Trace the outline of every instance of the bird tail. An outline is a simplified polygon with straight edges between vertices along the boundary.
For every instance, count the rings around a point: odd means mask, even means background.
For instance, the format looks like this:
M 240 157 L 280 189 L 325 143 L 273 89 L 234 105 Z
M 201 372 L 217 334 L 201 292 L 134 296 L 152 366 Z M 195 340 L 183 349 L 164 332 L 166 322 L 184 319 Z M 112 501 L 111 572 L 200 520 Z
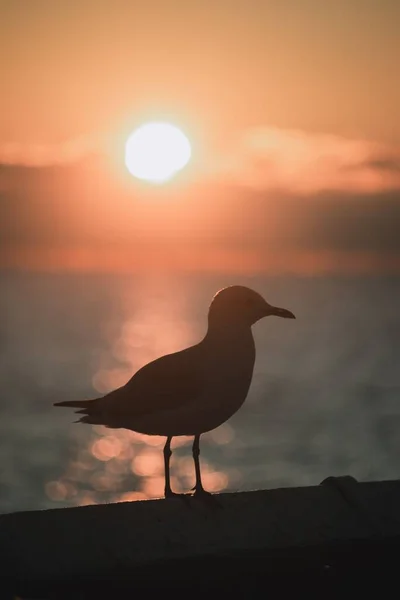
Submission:
M 54 406 L 76 408 L 81 409 L 75 411 L 75 414 L 81 414 L 86 415 L 74 422 L 77 423 L 100 424 L 104 424 L 104 416 L 99 402 L 103 398 L 97 398 L 92 400 L 63 401 L 63 402 L 54 403 Z
M 83 412 L 86 412 L 86 410 L 90 405 L 93 402 L 95 402 L 95 400 L 78 400 L 76 401 L 67 401 L 59 402 L 52 404 L 55 406 L 66 407 L 79 408 L 84 409 Z

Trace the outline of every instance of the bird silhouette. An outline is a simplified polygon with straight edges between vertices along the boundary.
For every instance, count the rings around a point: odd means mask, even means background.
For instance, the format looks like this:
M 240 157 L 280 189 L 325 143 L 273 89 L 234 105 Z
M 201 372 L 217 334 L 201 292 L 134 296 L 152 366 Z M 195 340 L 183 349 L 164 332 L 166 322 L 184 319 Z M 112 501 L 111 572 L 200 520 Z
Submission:
M 213 297 L 208 314 L 208 328 L 205 336 L 199 343 L 181 351 L 160 357 L 139 369 L 126 384 L 102 397 L 91 400 L 58 402 L 55 406 L 79 408 L 76 412 L 84 415 L 77 422 L 105 425 L 110 428 L 126 428 L 143 434 L 166 436 L 164 451 L 165 481 L 165 497 L 181 496 L 172 491 L 170 483 L 170 473 L 171 441 L 174 436 L 194 436 L 192 451 L 194 461 L 196 481 L 193 489 L 195 496 L 211 496 L 202 486 L 199 457 L 201 434 L 215 429 L 231 417 L 244 403 L 251 383 L 256 353 L 251 326 L 264 317 L 273 315 L 285 318 L 295 318 L 291 311 L 273 306 L 266 302 L 260 294 L 244 286 L 231 286 L 222 289 Z

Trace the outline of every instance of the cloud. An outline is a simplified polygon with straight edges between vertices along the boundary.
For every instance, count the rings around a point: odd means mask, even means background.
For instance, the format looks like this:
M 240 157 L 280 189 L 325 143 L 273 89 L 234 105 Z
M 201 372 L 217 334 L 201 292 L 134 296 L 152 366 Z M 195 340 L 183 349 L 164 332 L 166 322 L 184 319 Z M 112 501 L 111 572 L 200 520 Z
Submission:
M 64 140 L 57 143 L 27 143 L 11 141 L 0 143 L 0 164 L 7 165 L 31 167 L 45 167 L 57 165 L 65 165 L 83 160 L 91 155 L 103 152 L 109 142 L 106 134 L 102 133 L 84 135 L 71 139 Z
M 290 266 L 305 271 L 338 270 L 400 272 L 400 238 L 397 231 L 400 218 L 400 155 L 396 148 L 364 141 L 273 129 L 263 129 L 247 133 L 220 161 L 213 161 L 214 170 L 196 181 L 169 188 L 144 188 L 129 176 L 119 178 L 107 158 L 84 153 L 84 159 L 43 166 L 0 165 L 0 240 L 1 265 L 62 268 L 125 270 L 170 265 L 196 269 L 263 269 L 283 271 Z
M 370 160 L 366 162 L 365 166 L 381 171 L 389 172 L 396 175 L 400 173 L 400 156 L 393 157 L 388 155 L 386 156 L 382 155 L 375 158 L 371 158 Z
M 226 171 L 233 180 L 260 190 L 282 190 L 299 194 L 308 194 L 332 190 L 359 193 L 368 193 L 400 188 L 400 148 L 364 140 L 350 139 L 334 135 L 309 133 L 301 131 L 272 128 L 260 128 L 249 131 L 243 135 L 231 155 Z
M 243 185 L 259 191 L 275 190 L 302 195 L 329 191 L 338 191 L 358 193 L 368 193 L 400 189 L 400 147 L 362 139 L 354 139 L 323 133 L 316 133 L 272 127 L 260 127 L 241 132 L 228 148 L 218 153 L 214 149 L 201 156 L 201 163 L 193 168 L 193 181 L 226 182 L 236 185 Z M 122 130 L 112 133 L 108 131 L 85 135 L 56 144 L 35 144 L 31 145 L 11 143 L 0 145 L 0 164 L 40 167 L 67 164 L 87 159 L 93 156 L 105 156 L 108 162 L 115 166 L 119 160 L 123 165 L 123 148 L 129 126 L 124 134 Z
M 274 190 L 267 191 L 231 184 L 207 184 L 166 192 L 160 189 L 145 193 L 133 184 L 127 187 L 120 185 L 110 177 L 100 164 L 90 162 L 78 165 L 58 166 L 43 168 L 3 167 L 0 171 L 0 179 L 5 185 L 0 200 L 1 209 L 0 238 L 1 266 L 36 268 L 126 271 L 170 267 L 198 270 L 252 270 L 317 272 L 337 270 L 341 272 L 364 272 L 370 269 L 380 272 L 400 272 L 400 238 L 397 231 L 400 218 L 400 190 L 363 193 L 348 191 L 313 192 L 308 194 Z

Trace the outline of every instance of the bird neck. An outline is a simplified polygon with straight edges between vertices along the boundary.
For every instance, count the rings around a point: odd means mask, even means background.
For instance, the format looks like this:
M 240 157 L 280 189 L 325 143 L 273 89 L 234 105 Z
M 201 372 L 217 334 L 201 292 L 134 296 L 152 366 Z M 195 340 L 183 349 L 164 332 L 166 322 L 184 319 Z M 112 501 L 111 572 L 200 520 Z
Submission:
M 253 340 L 252 330 L 250 325 L 227 322 L 223 320 L 219 321 L 209 319 L 207 332 L 205 338 L 206 341 L 225 343 L 234 343 L 239 341 L 243 342 L 246 340 Z

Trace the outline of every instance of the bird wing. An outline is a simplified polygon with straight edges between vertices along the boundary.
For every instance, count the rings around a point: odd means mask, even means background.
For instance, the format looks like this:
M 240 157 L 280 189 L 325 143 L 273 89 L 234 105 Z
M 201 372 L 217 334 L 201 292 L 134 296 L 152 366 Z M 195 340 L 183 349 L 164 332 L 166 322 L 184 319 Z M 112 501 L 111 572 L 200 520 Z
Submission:
M 164 356 L 149 363 L 140 369 L 122 389 L 123 399 L 119 400 L 124 404 L 134 405 L 135 414 L 143 414 L 152 413 L 161 410 L 171 410 L 190 402 L 202 392 L 203 382 L 198 357 L 198 345 L 182 351 Z
M 193 401 L 203 391 L 203 380 L 199 358 L 199 344 L 176 353 L 163 356 L 149 363 L 136 372 L 130 380 L 123 386 L 101 398 L 86 404 L 78 413 L 89 415 L 81 420 L 85 422 L 94 422 L 93 418 L 99 417 L 97 422 L 110 422 L 122 417 L 138 417 L 166 410 L 172 410 Z

